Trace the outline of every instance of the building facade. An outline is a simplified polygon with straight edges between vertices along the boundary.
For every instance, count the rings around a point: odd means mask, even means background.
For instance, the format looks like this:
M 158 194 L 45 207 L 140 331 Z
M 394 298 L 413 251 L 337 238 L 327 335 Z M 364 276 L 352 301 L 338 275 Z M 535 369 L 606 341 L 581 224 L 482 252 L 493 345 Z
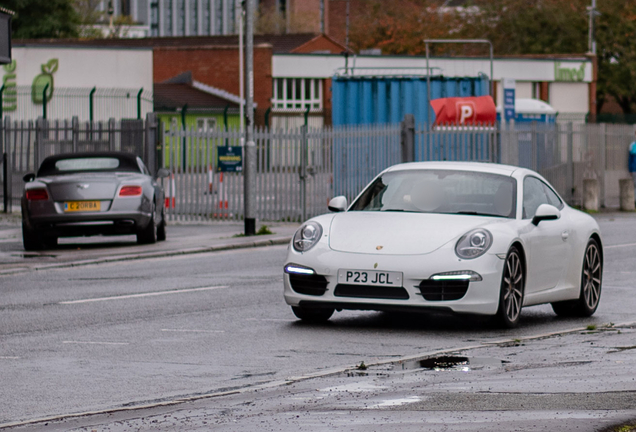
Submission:
M 136 24 L 137 29 L 129 29 L 131 35 L 143 37 L 225 35 L 237 33 L 237 10 L 240 6 L 241 0 L 102 0 L 97 9 L 103 13 L 108 14 L 109 1 L 112 2 L 113 17 L 127 16 Z

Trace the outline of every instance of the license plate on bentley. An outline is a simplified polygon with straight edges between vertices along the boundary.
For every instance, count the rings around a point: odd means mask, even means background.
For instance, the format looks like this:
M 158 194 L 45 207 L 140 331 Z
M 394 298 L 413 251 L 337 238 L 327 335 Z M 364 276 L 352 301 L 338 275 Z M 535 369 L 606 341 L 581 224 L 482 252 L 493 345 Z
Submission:
M 338 284 L 361 285 L 375 286 L 396 287 L 403 287 L 403 274 L 400 272 L 396 272 L 361 270 L 354 270 L 340 269 L 338 272 Z
M 64 202 L 64 212 L 87 211 L 100 211 L 101 203 L 100 201 L 74 201 L 70 202 Z

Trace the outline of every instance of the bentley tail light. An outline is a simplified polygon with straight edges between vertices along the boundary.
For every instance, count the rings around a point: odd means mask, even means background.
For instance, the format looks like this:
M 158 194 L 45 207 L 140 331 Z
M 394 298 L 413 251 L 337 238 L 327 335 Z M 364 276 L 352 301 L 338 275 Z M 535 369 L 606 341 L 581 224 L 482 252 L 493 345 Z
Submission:
M 120 189 L 119 196 L 138 196 L 142 194 L 142 187 L 140 186 L 124 186 Z
M 48 200 L 49 198 L 48 194 L 46 189 L 42 188 L 37 188 L 39 189 L 31 189 L 26 191 L 26 199 L 30 201 L 44 200 Z

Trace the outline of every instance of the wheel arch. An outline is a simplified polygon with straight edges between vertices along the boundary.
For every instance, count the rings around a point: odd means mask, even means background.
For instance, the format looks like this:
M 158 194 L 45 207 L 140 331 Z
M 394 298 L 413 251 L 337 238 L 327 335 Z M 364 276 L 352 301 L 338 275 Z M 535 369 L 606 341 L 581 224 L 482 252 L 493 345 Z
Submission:
M 591 234 L 590 239 L 594 239 L 598 244 L 599 246 L 599 250 L 602 266 L 604 263 L 604 258 L 603 245 L 600 236 L 597 232 L 595 232 Z
M 524 273 L 526 276 L 524 279 L 524 290 L 527 277 L 527 259 L 526 255 L 525 250 L 522 244 L 519 240 L 515 240 L 511 245 L 510 248 L 515 247 L 516 247 L 520 254 Z

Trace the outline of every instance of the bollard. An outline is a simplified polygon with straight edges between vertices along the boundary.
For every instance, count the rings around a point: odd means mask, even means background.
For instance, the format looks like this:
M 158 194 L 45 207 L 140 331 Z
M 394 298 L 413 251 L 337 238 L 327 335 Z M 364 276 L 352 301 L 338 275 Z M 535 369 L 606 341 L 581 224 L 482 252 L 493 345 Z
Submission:
M 600 195 L 599 183 L 597 179 L 583 179 L 583 209 L 588 210 L 595 211 L 599 211 L 599 193 Z
M 634 211 L 636 207 L 635 206 L 635 201 L 634 184 L 633 179 L 619 179 L 620 199 L 620 211 Z

